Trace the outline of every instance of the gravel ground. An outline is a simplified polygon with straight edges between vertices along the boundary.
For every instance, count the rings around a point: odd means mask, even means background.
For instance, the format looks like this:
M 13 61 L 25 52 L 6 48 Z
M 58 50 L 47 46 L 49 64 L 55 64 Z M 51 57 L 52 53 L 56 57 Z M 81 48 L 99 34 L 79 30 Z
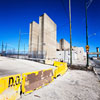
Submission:
M 42 88 L 33 92 L 32 93 L 25 96 L 24 94 L 22 100 L 100 100 L 100 82 L 99 84 L 98 80 L 94 74 L 94 73 L 88 71 L 74 70 L 68 70 L 66 74 L 62 76 L 61 76 L 54 80 L 55 81 L 49 84 L 49 85 Z
M 26 95 L 22 95 L 22 99 L 20 100 L 100 100 L 100 83 L 97 78 L 94 74 L 94 73 L 89 71 L 75 70 L 68 70 L 65 75 L 61 76 L 54 80 L 54 82 L 53 82 L 48 85 L 25 96 Z M 41 69 L 55 68 L 56 67 L 42 64 L 35 62 L 25 60 L 15 59 L 10 58 L 0 57 L 0 76 L 4 76 L 13 74 L 27 72 L 32 71 L 30 72 Z

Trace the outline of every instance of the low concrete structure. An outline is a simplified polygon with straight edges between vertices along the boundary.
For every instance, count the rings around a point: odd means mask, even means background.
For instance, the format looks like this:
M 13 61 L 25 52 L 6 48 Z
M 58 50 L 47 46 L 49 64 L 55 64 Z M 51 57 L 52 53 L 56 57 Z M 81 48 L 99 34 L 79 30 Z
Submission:
M 70 60 L 70 44 L 65 40 L 63 39 L 62 38 L 58 44 L 58 41 L 56 46 L 57 46 L 56 56 L 58 60 L 62 60 L 68 62 L 69 64 Z M 84 60 L 86 57 L 86 53 L 84 52 L 84 48 L 82 47 L 77 47 L 73 46 L 72 49 L 72 60 Z
M 86 53 L 85 53 L 83 48 L 81 47 L 73 47 L 72 52 L 72 59 L 73 61 L 77 60 L 81 60 L 79 61 L 84 60 L 86 59 Z M 56 51 L 56 57 L 60 60 L 64 61 L 68 63 L 70 63 L 70 49 L 66 50 L 60 51 Z
M 76 51 L 77 56 L 77 60 L 82 60 L 86 58 L 86 53 L 84 52 L 84 48 L 82 47 L 72 47 L 72 50 L 75 51 Z
M 56 55 L 60 61 L 64 61 L 65 62 L 70 63 L 70 51 L 58 51 L 57 50 Z M 73 54 L 72 59 L 73 60 L 77 60 L 77 55 L 76 51 L 72 51 L 72 56 Z

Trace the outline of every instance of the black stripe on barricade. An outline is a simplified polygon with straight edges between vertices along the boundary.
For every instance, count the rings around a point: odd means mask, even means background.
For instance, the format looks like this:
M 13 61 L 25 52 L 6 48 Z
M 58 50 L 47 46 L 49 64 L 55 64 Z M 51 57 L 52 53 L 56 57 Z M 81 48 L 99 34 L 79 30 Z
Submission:
M 3 77 L 0 78 L 0 100 L 15 100 L 20 98 L 20 87 L 21 79 L 21 75 L 19 74 L 15 74 L 17 75 L 14 75 Z

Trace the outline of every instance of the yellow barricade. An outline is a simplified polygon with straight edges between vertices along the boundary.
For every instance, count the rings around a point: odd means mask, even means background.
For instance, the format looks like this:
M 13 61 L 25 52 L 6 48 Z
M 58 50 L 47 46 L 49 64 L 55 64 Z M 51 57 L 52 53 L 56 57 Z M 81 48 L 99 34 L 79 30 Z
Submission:
M 56 66 L 56 68 L 54 72 L 54 76 L 55 78 L 60 75 L 62 75 L 67 71 L 68 67 L 67 68 L 67 63 L 54 61 L 54 66 Z
M 53 65 L 54 61 L 52 60 L 47 60 L 46 58 L 45 63 L 45 64 L 52 65 Z
M 16 100 L 20 98 L 20 85 L 21 81 L 20 74 L 16 74 L 18 75 L 13 75 L 5 77 L 0 78 L 0 100 Z
M 53 70 L 52 69 L 48 69 L 49 70 L 34 71 L 36 72 L 23 73 L 22 76 L 22 92 L 26 94 L 27 94 L 34 91 L 35 90 L 40 88 L 45 85 L 46 85 L 51 82 L 53 81 Z

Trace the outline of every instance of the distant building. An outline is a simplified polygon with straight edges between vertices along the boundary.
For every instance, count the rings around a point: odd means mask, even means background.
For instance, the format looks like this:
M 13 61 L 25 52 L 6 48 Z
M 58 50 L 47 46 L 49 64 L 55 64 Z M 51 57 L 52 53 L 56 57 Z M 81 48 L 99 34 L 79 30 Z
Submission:
M 57 51 L 61 51 L 66 50 L 70 48 L 70 44 L 64 39 L 61 39 L 59 43 L 57 41 L 56 48 L 57 46 Z
M 60 45 L 57 41 L 56 44 L 56 51 L 60 51 Z
M 57 48 L 56 55 L 57 59 L 62 60 L 68 62 L 70 62 L 70 45 L 66 40 L 62 39 L 61 39 L 59 43 L 57 41 Z M 82 47 L 77 47 L 73 46 L 72 49 L 72 60 L 84 60 L 86 57 L 86 53 L 84 52 L 84 48 Z
M 70 44 L 66 41 L 67 40 L 61 39 L 59 45 L 60 43 L 60 50 L 66 50 L 70 48 Z
M 39 24 L 37 24 L 37 23 L 33 21 L 34 22 L 30 23 L 30 31 L 29 35 L 30 33 L 29 40 L 29 49 L 30 55 L 34 56 L 32 57 L 47 58 L 56 58 L 56 25 L 50 17 L 45 13 L 43 15 L 39 17 Z

